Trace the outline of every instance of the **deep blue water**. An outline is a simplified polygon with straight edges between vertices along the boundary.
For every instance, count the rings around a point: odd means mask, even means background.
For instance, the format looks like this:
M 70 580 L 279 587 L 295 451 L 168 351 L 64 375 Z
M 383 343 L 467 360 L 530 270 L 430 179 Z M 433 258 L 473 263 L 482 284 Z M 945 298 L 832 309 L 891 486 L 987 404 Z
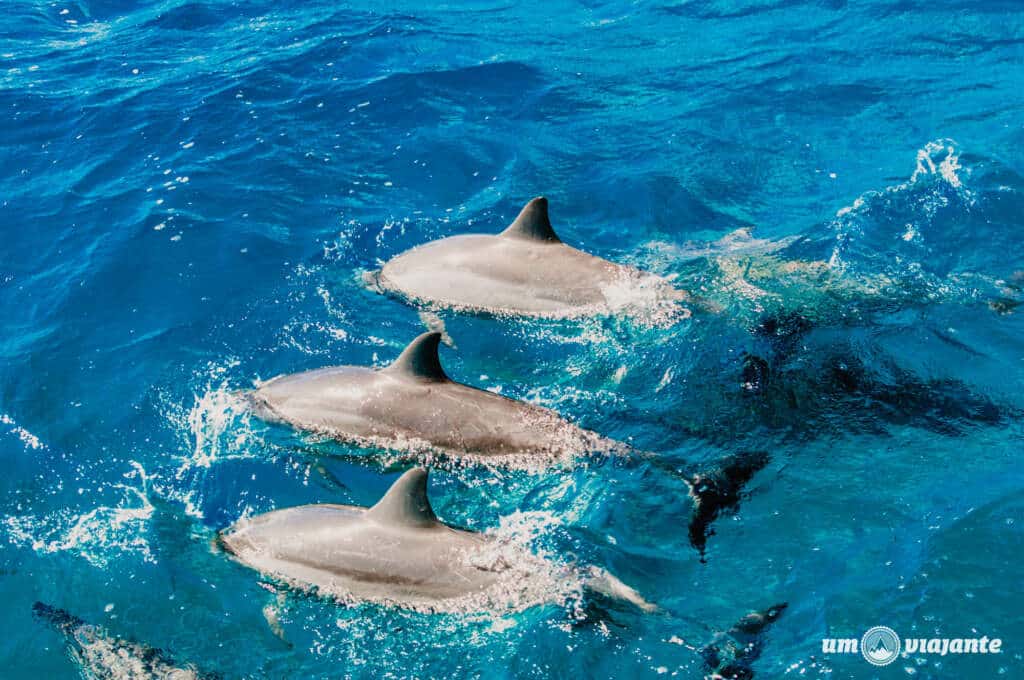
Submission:
M 1019 465 L 1024 375 L 1021 232 L 1024 215 L 1024 19 L 1016 2 L 627 2 L 339 6 L 336 2 L 9 2 L 0 14 L 0 393 L 0 612 L 0 667 L 4 678 L 76 677 L 58 634 L 31 617 L 32 602 L 42 600 L 225 677 L 703 677 L 699 648 L 750 610 L 788 601 L 786 613 L 762 635 L 757 676 L 1016 678 L 1024 675 L 1024 486 Z M 604 566 L 662 608 L 656 615 L 604 602 L 565 602 L 494 617 L 417 614 L 267 592 L 257 576 L 210 547 L 215 532 L 245 514 L 310 502 L 374 503 L 399 471 L 356 449 L 328 452 L 261 429 L 234 409 L 231 394 L 260 378 L 331 364 L 388 362 L 425 324 L 414 308 L 365 289 L 360 275 L 415 244 L 464 231 L 495 233 L 538 193 L 550 197 L 553 222 L 564 241 L 669 277 L 706 301 L 688 320 L 546 322 L 440 315 L 456 347 L 441 350 L 450 375 L 556 409 L 572 421 L 660 456 L 668 466 L 701 466 L 755 450 L 770 456 L 737 508 L 716 520 L 704 564 L 686 537 L 692 502 L 664 465 L 599 459 L 537 474 L 470 468 L 435 472 L 430 491 L 442 519 L 483 530 L 532 532 L 535 547 L 559 561 Z M 879 670 L 857 656 L 821 656 L 822 637 L 857 637 L 877 623 L 914 637 L 1002 637 L 1004 653 L 985 657 L 911 656 Z M 267 623 L 264 608 L 275 611 L 284 640 Z

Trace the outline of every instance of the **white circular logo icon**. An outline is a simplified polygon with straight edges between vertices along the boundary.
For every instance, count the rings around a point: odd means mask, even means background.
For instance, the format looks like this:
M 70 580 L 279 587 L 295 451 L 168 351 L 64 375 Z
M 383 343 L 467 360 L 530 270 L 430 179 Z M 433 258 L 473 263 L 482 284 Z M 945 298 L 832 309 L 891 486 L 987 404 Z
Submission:
M 860 642 L 861 652 L 865 659 L 870 663 L 877 666 L 885 666 L 895 661 L 899 654 L 901 647 L 900 637 L 890 628 L 883 626 L 876 626 L 866 631 Z

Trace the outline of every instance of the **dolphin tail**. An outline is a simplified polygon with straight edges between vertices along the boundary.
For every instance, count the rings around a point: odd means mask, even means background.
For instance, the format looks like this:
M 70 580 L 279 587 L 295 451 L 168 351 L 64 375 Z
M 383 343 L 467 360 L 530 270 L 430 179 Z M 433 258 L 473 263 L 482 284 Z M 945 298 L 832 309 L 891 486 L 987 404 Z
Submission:
M 764 610 L 752 612 L 745 616 L 726 632 L 717 634 L 711 642 L 699 650 L 707 671 L 706 677 L 748 680 L 754 678 L 754 672 L 751 666 L 761 654 L 763 643 L 763 635 L 787 607 L 787 603 L 781 603 Z
M 714 532 L 710 525 L 724 511 L 736 509 L 740 501 L 744 496 L 744 487 L 757 473 L 766 466 L 770 459 L 766 452 L 749 452 L 728 457 L 714 468 L 710 470 L 693 474 L 689 479 L 685 479 L 690 488 L 690 495 L 695 503 L 689 526 L 689 537 L 691 544 L 701 553 L 701 560 L 705 562 L 705 553 L 707 540 Z
M 658 610 L 657 606 L 645 600 L 639 592 L 624 583 L 605 569 L 592 566 L 587 569 L 586 587 L 612 598 L 628 602 L 645 612 L 654 612 Z
M 710 526 L 722 512 L 736 509 L 741 499 L 745 496 L 744 487 L 771 459 L 764 451 L 747 452 L 730 455 L 709 468 L 695 472 L 673 464 L 658 454 L 636 450 L 629 450 L 636 459 L 645 461 L 653 467 L 685 483 L 694 505 L 688 528 L 690 544 L 700 553 L 702 563 L 704 559 L 707 540 L 714 532 Z

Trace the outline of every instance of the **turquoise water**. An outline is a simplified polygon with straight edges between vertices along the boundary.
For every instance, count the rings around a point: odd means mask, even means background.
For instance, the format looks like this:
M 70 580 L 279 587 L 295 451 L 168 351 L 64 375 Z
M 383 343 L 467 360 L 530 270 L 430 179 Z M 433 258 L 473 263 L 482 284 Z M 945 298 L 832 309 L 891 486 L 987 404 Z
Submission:
M 343 7 L 332 3 L 11 1 L 0 15 L 0 316 L 0 383 L 2 674 L 4 678 L 76 677 L 58 634 L 31 616 L 38 599 L 225 677 L 701 677 L 709 670 L 699 649 L 749 611 L 789 602 L 744 664 L 759 676 L 1019 678 L 1023 673 L 1024 485 L 1020 476 L 1022 352 L 1020 228 L 1024 209 L 1024 20 L 1014 2 L 751 2 L 472 4 Z M 269 431 L 239 412 L 231 394 L 258 379 L 335 363 L 384 364 L 428 324 L 442 324 L 456 347 L 441 348 L 446 370 L 457 379 L 556 409 L 584 427 L 659 455 L 660 464 L 582 457 L 578 467 L 529 473 L 475 468 L 438 470 L 430 481 L 435 510 L 448 522 L 523 537 L 557 563 L 604 566 L 661 608 L 654 615 L 587 595 L 512 614 L 430 615 L 335 603 L 291 592 L 279 596 L 210 546 L 216 531 L 243 515 L 310 502 L 373 503 L 402 469 L 377 453 L 313 446 L 294 434 Z M 361 276 L 410 246 L 459 232 L 498 232 L 538 193 L 549 196 L 554 226 L 567 243 L 667 276 L 702 299 L 690 317 L 534 322 L 443 314 L 436 319 L 366 289 Z M 754 451 L 769 454 L 738 504 L 715 521 L 703 563 L 687 532 L 693 505 L 670 468 L 697 469 Z M 888 625 L 907 637 L 999 637 L 1004 653 L 991 656 L 911 656 L 879 670 L 857 656 L 821 655 L 822 637 L 858 637 L 872 625 Z

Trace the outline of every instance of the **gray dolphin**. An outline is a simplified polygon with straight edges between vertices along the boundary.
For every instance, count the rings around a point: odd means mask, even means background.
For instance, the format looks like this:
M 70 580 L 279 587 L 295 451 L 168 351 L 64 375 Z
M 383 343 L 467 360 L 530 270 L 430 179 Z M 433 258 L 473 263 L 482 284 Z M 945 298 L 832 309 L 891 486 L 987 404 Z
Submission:
M 666 279 L 633 267 L 617 264 L 574 248 L 562 242 L 550 224 L 547 198 L 539 197 L 528 202 L 511 225 L 497 235 L 473 234 L 458 235 L 426 243 L 400 254 L 386 263 L 377 275 L 377 284 L 383 290 L 417 302 L 465 311 L 550 318 L 566 318 L 618 312 L 636 305 L 647 307 L 652 302 L 685 300 L 686 294 L 672 287 Z
M 414 339 L 393 363 L 382 369 L 353 366 L 332 367 L 277 377 L 258 386 L 247 398 L 261 417 L 352 443 L 404 450 L 429 450 L 494 458 L 519 456 L 565 458 L 589 451 L 612 448 L 614 443 L 568 422 L 553 411 L 456 382 L 447 377 L 437 356 L 441 333 L 427 332 Z
M 560 598 L 567 584 L 583 585 L 631 602 L 645 610 L 654 609 L 633 590 L 601 569 L 589 568 L 584 573 L 556 566 L 515 542 L 504 541 L 490 535 L 454 528 L 441 522 L 433 512 L 427 493 L 427 471 L 416 467 L 403 474 L 373 508 L 327 504 L 298 506 L 242 519 L 219 534 L 219 542 L 235 559 L 267 576 L 300 588 L 315 588 L 318 593 L 348 602 L 368 601 L 424 611 L 479 611 L 511 608 L 520 609 Z
M 136 642 L 115 638 L 101 627 L 88 623 L 66 611 L 37 601 L 33 606 L 33 611 L 38 618 L 49 623 L 66 637 L 69 654 L 83 677 L 92 680 L 213 680 L 219 676 L 202 673 L 190 666 L 179 665 L 158 649 Z
M 689 522 L 690 541 L 703 557 L 712 522 L 722 513 L 739 505 L 744 485 L 768 462 L 768 457 L 758 452 L 739 455 L 708 469 L 682 471 L 655 454 L 636 450 L 627 445 L 571 424 L 554 411 L 452 381 L 441 367 L 438 352 L 441 333 L 429 332 L 416 337 L 393 363 L 382 369 L 352 366 L 324 368 L 270 379 L 246 395 L 257 416 L 361 446 L 373 446 L 410 453 L 441 453 L 454 459 L 534 471 L 554 465 L 570 465 L 578 458 L 589 453 L 620 455 L 648 461 L 686 484 L 696 506 Z

